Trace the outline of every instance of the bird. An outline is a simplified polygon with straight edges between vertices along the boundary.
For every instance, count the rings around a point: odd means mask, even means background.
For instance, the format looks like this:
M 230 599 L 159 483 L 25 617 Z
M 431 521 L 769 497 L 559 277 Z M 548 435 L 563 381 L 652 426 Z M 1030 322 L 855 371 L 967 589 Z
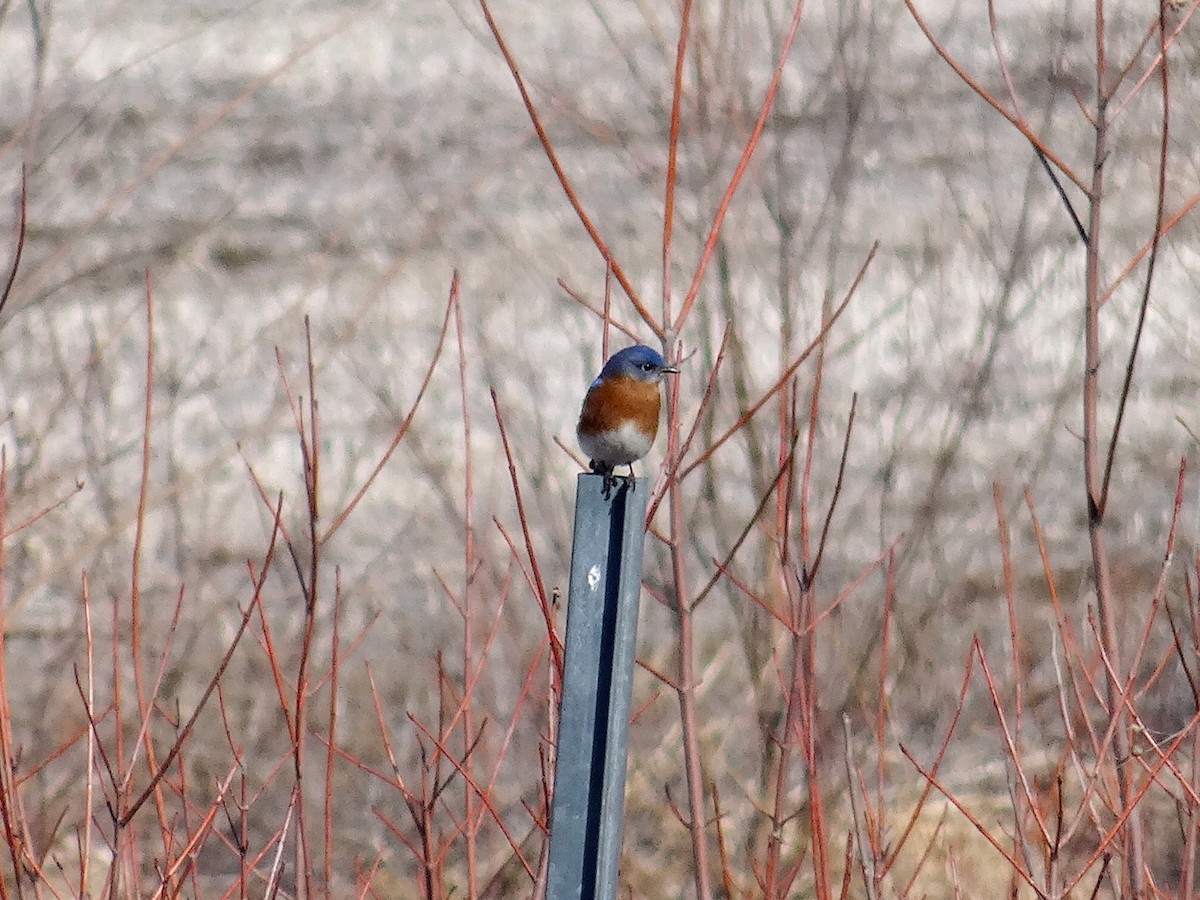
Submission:
M 609 358 L 585 395 L 576 431 L 579 446 L 589 458 L 591 471 L 605 476 L 605 492 L 609 492 L 615 482 L 614 467 L 627 464 L 633 477 L 632 463 L 647 455 L 657 435 L 661 408 L 660 383 L 665 375 L 680 373 L 678 368 L 668 364 L 660 354 L 648 346 L 638 344 L 621 350 Z

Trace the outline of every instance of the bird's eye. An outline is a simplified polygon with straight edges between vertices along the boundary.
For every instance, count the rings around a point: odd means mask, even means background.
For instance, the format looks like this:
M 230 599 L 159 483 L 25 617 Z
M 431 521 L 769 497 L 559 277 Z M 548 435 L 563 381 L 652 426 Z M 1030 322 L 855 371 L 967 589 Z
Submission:
M 652 372 L 655 368 L 654 364 L 650 362 L 646 362 L 641 365 L 641 369 L 646 372 Z

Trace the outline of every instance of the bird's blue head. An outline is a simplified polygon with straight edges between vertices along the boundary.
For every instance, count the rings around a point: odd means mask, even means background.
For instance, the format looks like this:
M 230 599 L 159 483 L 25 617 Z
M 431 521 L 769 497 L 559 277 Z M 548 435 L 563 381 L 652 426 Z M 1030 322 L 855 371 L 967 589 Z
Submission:
M 664 374 L 678 373 L 679 369 L 669 365 L 658 352 L 645 345 L 635 345 L 619 351 L 610 357 L 604 366 L 597 380 L 601 381 L 613 377 L 626 377 L 639 381 L 647 382 L 658 381 Z

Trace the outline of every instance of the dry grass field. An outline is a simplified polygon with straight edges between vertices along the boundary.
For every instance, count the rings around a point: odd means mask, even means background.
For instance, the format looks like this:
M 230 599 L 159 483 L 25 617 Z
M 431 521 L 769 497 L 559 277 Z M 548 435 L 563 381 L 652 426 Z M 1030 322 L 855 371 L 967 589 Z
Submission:
M 1196 485 L 1200 156 L 1200 3 L 910 1 L 668 3 L 400 0 L 339 4 L 28 0 L 0 5 L 0 273 L 15 272 L 0 308 L 0 897 L 541 897 L 572 522 L 579 400 L 610 348 L 650 342 L 680 366 L 657 447 L 638 473 L 652 477 L 621 876 L 627 897 L 1194 897 L 1200 886 L 1200 497 Z

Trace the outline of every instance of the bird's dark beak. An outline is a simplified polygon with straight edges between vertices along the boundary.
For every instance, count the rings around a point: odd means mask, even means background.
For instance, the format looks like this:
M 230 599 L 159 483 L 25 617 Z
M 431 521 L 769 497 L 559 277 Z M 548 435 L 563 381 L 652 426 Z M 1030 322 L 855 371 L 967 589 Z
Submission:
M 660 368 L 659 371 L 662 374 L 680 374 L 680 368 L 668 365 Z

